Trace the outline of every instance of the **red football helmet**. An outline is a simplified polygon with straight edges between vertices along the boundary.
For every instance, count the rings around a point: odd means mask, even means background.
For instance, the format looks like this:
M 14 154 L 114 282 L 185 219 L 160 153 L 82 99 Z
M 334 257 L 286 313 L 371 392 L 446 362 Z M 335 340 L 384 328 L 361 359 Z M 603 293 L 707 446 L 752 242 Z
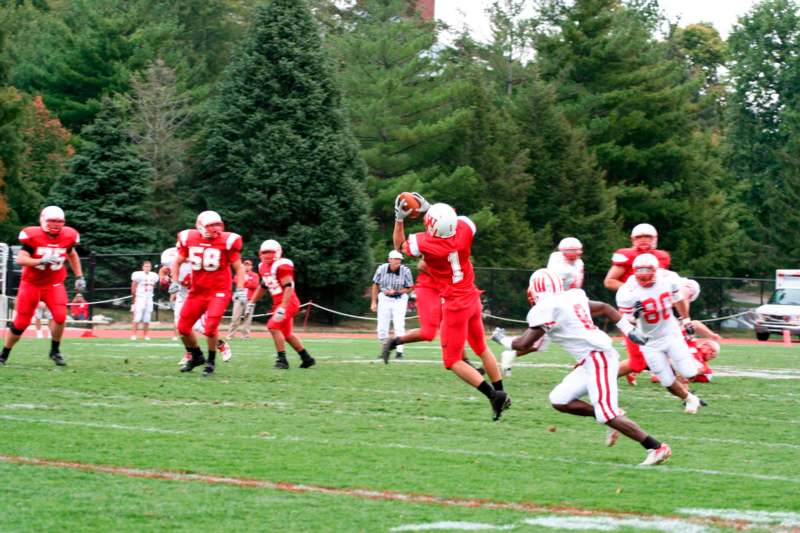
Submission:
M 60 207 L 54 206 L 47 206 L 40 212 L 40 226 L 42 230 L 49 234 L 54 236 L 60 234 L 65 224 L 65 216 L 63 211 Z
M 655 278 L 659 265 L 658 259 L 653 254 L 645 253 L 636 257 L 633 262 L 634 275 L 638 283 L 643 287 L 651 287 L 655 282 Z
M 571 237 L 566 237 L 559 242 L 558 249 L 563 255 L 565 259 L 572 262 L 579 258 L 582 254 L 583 251 L 582 244 L 577 238 Z
M 214 211 L 203 211 L 198 216 L 196 220 L 196 229 L 202 234 L 204 238 L 213 239 L 219 236 L 224 230 L 224 224 L 219 214 Z
M 657 248 L 657 240 L 658 234 L 656 229 L 650 224 L 643 223 L 634 227 L 631 233 L 631 240 L 634 248 L 641 252 L 645 253 Z
M 695 340 L 697 349 L 703 360 L 706 361 L 716 358 L 718 356 L 720 349 L 719 343 L 713 340 L 706 339 Z

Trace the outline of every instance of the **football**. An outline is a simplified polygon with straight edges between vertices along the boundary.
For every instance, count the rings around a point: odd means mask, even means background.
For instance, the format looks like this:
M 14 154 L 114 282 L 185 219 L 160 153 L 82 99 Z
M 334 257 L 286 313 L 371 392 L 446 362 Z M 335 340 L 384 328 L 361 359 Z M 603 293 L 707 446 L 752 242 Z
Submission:
M 412 193 L 408 192 L 404 192 L 399 195 L 406 202 L 406 207 L 411 209 L 411 213 L 409 215 L 410 218 L 418 218 L 419 214 L 418 209 L 420 206 L 420 202 L 414 197 Z

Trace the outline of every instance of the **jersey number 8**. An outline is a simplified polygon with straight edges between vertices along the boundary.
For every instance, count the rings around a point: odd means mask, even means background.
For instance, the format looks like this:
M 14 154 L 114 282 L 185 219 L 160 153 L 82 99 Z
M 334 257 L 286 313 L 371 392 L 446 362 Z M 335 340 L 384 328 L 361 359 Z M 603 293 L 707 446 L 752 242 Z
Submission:
M 215 248 L 191 247 L 189 249 L 189 259 L 192 265 L 192 269 L 195 271 L 203 270 L 211 272 L 218 270 L 220 263 L 221 251 Z
M 658 304 L 654 298 L 649 298 L 642 301 L 642 304 L 644 311 L 642 316 L 647 324 L 656 324 L 662 316 L 664 320 L 670 319 L 670 310 L 672 305 L 670 293 L 666 292 L 659 295 Z

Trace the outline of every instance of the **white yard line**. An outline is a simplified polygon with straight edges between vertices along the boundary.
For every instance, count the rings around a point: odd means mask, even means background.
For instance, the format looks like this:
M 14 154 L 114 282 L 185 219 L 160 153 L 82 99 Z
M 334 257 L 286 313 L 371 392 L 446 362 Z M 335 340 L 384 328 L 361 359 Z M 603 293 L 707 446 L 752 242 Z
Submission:
M 792 512 L 777 512 L 750 510 L 727 509 L 683 508 L 678 510 L 679 513 L 700 517 L 709 518 L 720 518 L 728 520 L 740 520 L 757 524 L 767 524 L 790 528 L 795 528 L 800 527 L 800 513 Z

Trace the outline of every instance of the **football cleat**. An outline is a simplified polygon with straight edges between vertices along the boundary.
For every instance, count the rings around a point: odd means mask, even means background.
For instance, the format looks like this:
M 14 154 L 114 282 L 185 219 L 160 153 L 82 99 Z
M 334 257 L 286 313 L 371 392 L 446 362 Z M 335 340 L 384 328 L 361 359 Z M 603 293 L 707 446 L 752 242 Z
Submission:
M 316 360 L 312 357 L 308 357 L 308 358 L 303 359 L 299 367 L 305 369 L 315 365 L 316 364 Z M 288 364 L 287 367 L 288 369 Z
M 137 340 L 137 336 L 135 335 L 131 335 L 130 340 L 135 341 Z
M 7 361 L 7 357 L 2 357 L 4 356 L 0 355 L 0 366 L 4 366 L 5 365 Z
M 663 443 L 658 448 L 649 450 L 645 459 L 639 466 L 654 466 L 665 462 L 671 455 L 671 449 L 667 443 Z
M 629 385 L 632 386 L 637 386 L 636 375 L 635 373 L 630 373 L 626 375 L 626 379 Z
M 492 406 L 493 412 L 493 421 L 499 420 L 503 412 L 508 409 L 511 405 L 511 400 L 505 391 L 496 391 L 494 397 L 490 401 Z
M 289 369 L 289 365 L 287 360 L 284 358 L 280 358 L 280 357 L 276 359 L 274 366 L 275 369 Z
M 513 363 L 517 356 L 517 352 L 514 350 L 504 350 L 501 355 L 501 366 L 502 376 L 505 377 L 511 376 Z
M 194 368 L 205 365 L 206 361 L 204 357 L 201 356 L 197 358 L 192 357 L 183 364 L 180 369 L 181 372 L 191 372 Z
M 232 351 L 229 344 L 223 340 L 219 338 L 217 345 L 217 350 L 221 353 L 223 362 L 228 362 L 232 357 Z
M 606 438 L 605 443 L 607 447 L 613 447 L 616 443 L 620 436 L 620 432 L 614 429 L 609 428 Z
M 191 355 L 188 351 L 186 352 L 185 352 L 182 358 L 179 362 L 180 367 L 181 366 L 185 366 L 188 361 L 191 360 Z
M 60 366 L 66 366 L 66 363 L 60 353 L 56 351 L 51 351 L 49 355 L 49 358 L 53 361 L 55 365 Z
M 404 356 L 403 355 L 403 354 L 398 352 L 395 356 L 395 359 L 400 360 L 402 360 Z
M 695 394 L 689 393 L 685 399 L 685 407 L 684 412 L 691 414 L 696 414 L 698 410 L 701 405 L 701 401 Z
M 394 339 L 390 339 L 383 343 L 380 357 L 386 365 L 387 363 L 388 365 L 391 352 L 396 346 L 394 343 Z
M 215 366 L 214 364 L 210 362 L 206 362 L 202 373 L 203 377 L 209 377 L 213 374 L 215 370 Z

